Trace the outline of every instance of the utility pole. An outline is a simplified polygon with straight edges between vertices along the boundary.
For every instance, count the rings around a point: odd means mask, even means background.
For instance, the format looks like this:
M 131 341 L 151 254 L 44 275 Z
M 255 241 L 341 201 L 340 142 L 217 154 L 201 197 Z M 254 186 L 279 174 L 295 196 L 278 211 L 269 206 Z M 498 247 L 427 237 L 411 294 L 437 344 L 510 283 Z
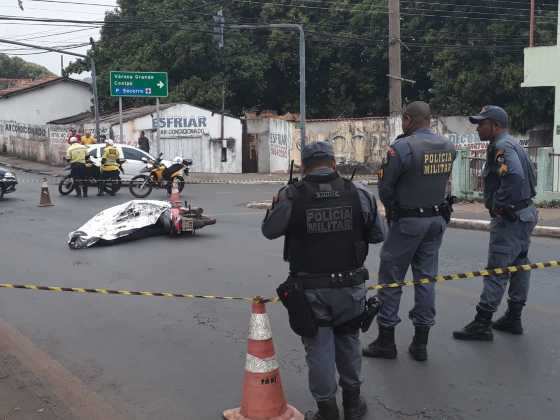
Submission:
M 299 32 L 299 62 L 300 108 L 300 122 L 301 144 L 301 149 L 300 153 L 303 153 L 303 149 L 305 145 L 306 127 L 305 129 L 306 119 L 306 62 L 305 57 L 306 53 L 305 44 L 305 36 L 303 26 L 298 24 L 262 24 L 260 25 L 227 25 L 232 29 L 281 29 L 294 30 Z
M 94 60 L 92 56 L 88 56 L 64 50 L 53 48 L 37 45 L 3 39 L 0 39 L 0 43 L 22 46 L 37 49 L 59 53 L 74 56 L 85 59 L 90 61 L 91 70 L 92 74 L 92 85 L 94 101 L 94 111 L 96 126 L 96 138 L 99 138 L 99 114 L 98 103 L 97 86 L 96 79 L 95 64 Z M 90 39 L 90 43 L 94 40 Z
M 534 47 L 534 42 L 535 22 L 535 0 L 531 0 L 530 5 L 530 20 L 529 41 L 529 47 Z
M 401 46 L 400 23 L 400 0 L 388 0 L 389 14 L 388 13 L 389 23 L 389 81 L 389 97 L 390 127 L 389 132 L 390 140 L 394 139 L 402 130 L 402 124 L 401 120 L 402 110 L 402 86 L 401 63 Z
M 93 58 L 95 45 L 92 37 L 90 37 L 90 43 L 92 48 L 90 58 L 89 56 L 91 71 L 92 79 L 92 83 L 94 102 L 94 106 L 96 133 L 96 139 L 100 139 L 100 126 L 99 105 L 97 85 L 97 79 L 95 62 Z
M 221 116 L 221 125 L 220 138 L 222 145 L 222 153 L 221 162 L 227 162 L 227 142 L 224 137 L 224 131 L 225 97 L 226 90 L 225 71 L 225 61 L 223 49 L 224 49 L 224 25 L 225 21 L 222 8 L 217 13 L 217 15 L 213 17 L 215 24 L 214 28 L 215 36 L 220 52 L 220 58 L 222 70 L 222 93 Z

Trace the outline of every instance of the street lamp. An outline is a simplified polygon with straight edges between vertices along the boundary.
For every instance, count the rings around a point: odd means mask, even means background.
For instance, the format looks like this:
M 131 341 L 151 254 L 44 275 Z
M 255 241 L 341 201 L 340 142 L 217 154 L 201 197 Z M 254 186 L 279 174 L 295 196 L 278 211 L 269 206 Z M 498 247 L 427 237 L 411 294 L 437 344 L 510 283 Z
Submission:
M 281 29 L 297 30 L 299 33 L 299 60 L 300 82 L 300 124 L 301 148 L 300 153 L 303 153 L 303 149 L 305 145 L 305 132 L 306 110 L 306 82 L 305 73 L 306 69 L 305 56 L 305 38 L 303 26 L 299 24 L 264 24 L 252 25 L 248 24 L 246 25 L 229 25 L 227 26 L 233 29 L 272 29 L 276 28 Z

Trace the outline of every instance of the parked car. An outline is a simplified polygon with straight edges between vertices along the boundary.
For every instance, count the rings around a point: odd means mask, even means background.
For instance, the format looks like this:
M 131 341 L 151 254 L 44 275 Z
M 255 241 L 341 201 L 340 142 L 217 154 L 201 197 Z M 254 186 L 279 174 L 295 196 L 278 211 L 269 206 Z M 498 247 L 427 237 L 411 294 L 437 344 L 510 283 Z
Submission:
M 140 149 L 133 146 L 122 144 L 114 144 L 120 152 L 120 158 L 126 160 L 122 166 L 124 173 L 121 173 L 121 179 L 126 182 L 129 182 L 133 177 L 142 173 L 146 166 L 145 160 L 154 161 L 157 159 L 156 158 Z M 92 161 L 98 165 L 106 144 L 102 143 L 100 144 L 93 144 L 88 146 L 88 155 Z M 167 166 L 170 166 L 173 162 L 166 160 L 161 161 Z
M 17 180 L 16 176 L 6 168 L 0 167 L 0 199 L 3 198 L 4 194 L 13 192 L 16 190 Z

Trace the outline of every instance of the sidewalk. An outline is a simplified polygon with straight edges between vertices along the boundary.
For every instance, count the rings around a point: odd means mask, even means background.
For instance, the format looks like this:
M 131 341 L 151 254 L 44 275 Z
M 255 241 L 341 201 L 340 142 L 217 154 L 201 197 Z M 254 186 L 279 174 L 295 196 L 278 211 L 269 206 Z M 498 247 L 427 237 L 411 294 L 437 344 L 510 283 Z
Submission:
M 285 184 L 288 180 L 288 174 L 259 174 L 255 173 L 233 174 L 199 173 L 191 172 L 185 181 L 190 184 Z M 52 166 L 44 163 L 29 161 L 6 155 L 0 155 L 0 166 L 3 166 L 36 174 L 55 177 L 65 175 L 64 168 Z M 376 176 L 369 176 L 357 175 L 354 179 L 365 181 L 371 185 L 376 184 Z
M 47 387 L 34 375 L 23 367 L 19 362 L 16 357 L 9 353 L 0 352 L 0 419 L 15 420 L 33 420 L 37 419 L 46 420 L 70 420 L 74 418 L 61 402 L 56 400 L 50 393 Z
M 490 216 L 482 203 L 458 203 L 454 205 L 454 212 L 449 227 L 463 229 L 488 231 L 490 226 Z M 539 210 L 539 220 L 537 226 L 533 232 L 533 236 L 560 238 L 560 208 L 543 208 Z M 247 208 L 262 209 L 271 209 L 271 199 L 257 202 L 251 202 L 247 204 Z M 384 216 L 384 208 L 380 204 L 379 213 Z
M 487 210 L 482 203 L 475 202 L 473 203 L 458 203 L 454 205 L 454 210 L 453 217 L 460 219 L 472 219 L 490 221 L 490 217 Z M 538 208 L 539 218 L 538 225 L 554 227 L 560 227 L 560 208 Z

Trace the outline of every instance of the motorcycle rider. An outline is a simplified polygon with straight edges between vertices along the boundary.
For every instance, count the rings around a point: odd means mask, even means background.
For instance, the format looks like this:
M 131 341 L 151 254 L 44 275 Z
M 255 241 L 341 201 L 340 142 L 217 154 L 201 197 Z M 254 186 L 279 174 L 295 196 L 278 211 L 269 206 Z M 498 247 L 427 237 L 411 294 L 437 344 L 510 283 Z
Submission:
M 101 179 L 98 184 L 98 196 L 104 196 L 105 186 L 107 182 L 113 182 L 119 178 L 119 156 L 120 158 L 119 150 L 114 145 L 114 141 L 111 139 L 106 139 L 105 146 L 101 161 Z M 113 196 L 116 195 L 112 187 L 109 195 Z
M 83 191 L 83 197 L 87 198 L 88 187 L 86 177 L 86 161 L 87 147 L 81 144 L 76 136 L 72 136 L 69 140 L 70 145 L 67 150 L 66 155 L 66 160 L 70 162 L 71 168 L 71 176 L 73 180 L 77 197 L 82 197 L 82 189 Z

